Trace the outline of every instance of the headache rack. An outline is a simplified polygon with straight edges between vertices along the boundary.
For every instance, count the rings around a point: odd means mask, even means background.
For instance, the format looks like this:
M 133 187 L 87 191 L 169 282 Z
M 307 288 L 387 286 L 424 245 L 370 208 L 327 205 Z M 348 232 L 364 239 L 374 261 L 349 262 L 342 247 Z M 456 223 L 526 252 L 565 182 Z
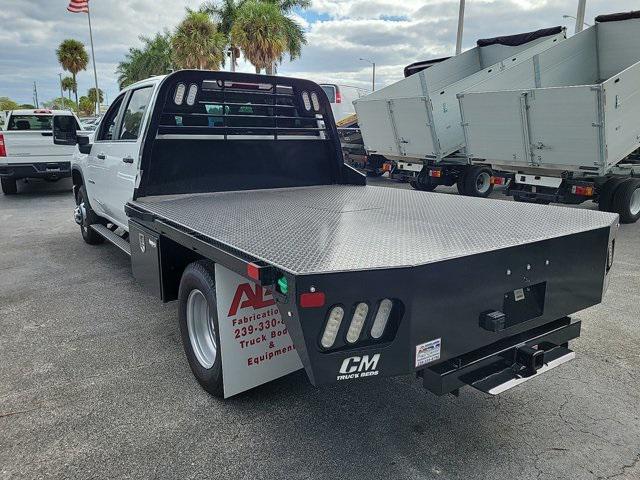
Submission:
M 199 83 L 184 81 L 175 82 L 165 100 L 158 130 L 158 138 L 171 138 L 176 135 L 207 136 L 203 138 L 217 138 L 226 140 L 251 138 L 272 139 L 325 139 L 327 134 L 326 115 L 331 112 L 323 109 L 320 99 L 324 92 L 320 89 L 298 89 L 291 85 L 282 84 L 279 78 L 270 77 L 270 81 L 246 82 L 219 79 L 215 80 L 203 80 Z
M 339 138 L 328 99 L 321 87 L 310 81 L 292 78 L 210 71 L 183 70 L 167 75 L 160 84 L 142 150 L 140 182 L 134 193 L 134 199 L 147 196 L 295 187 L 325 184 L 365 183 L 358 173 L 344 165 Z

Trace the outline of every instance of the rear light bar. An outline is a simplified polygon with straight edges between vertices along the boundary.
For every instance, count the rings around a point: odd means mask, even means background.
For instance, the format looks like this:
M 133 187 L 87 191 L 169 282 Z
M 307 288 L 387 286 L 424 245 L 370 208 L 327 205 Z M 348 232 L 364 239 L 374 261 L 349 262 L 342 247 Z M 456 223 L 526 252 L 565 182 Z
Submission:
M 592 186 L 586 186 L 574 185 L 571 189 L 572 194 L 579 196 L 582 196 L 589 197 L 593 196 L 594 190 Z
M 6 157 L 6 148 L 3 134 L 1 132 L 0 134 L 0 157 Z
M 383 337 L 394 307 L 394 301 L 386 298 L 379 301 L 372 324 L 366 322 L 370 316 L 371 310 L 368 302 L 359 302 L 353 306 L 353 313 L 346 332 L 343 337 L 346 341 L 346 345 L 353 345 L 362 340 L 372 340 L 377 341 Z M 325 349 L 329 349 L 333 347 L 340 332 L 342 321 L 345 315 L 345 308 L 341 305 L 334 305 L 329 311 L 324 330 L 320 342 L 321 346 Z M 368 330 L 369 336 L 362 334 Z
M 39 114 L 51 114 L 52 112 L 52 110 L 46 109 L 37 109 L 32 113 Z

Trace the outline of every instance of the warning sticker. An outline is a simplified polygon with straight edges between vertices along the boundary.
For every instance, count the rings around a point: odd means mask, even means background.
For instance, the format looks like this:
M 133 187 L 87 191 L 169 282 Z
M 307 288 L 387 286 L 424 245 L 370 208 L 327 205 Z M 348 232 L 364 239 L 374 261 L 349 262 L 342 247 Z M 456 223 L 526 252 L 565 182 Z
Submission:
M 422 366 L 437 360 L 440 358 L 441 346 L 441 338 L 439 338 L 416 346 L 416 353 L 415 366 L 418 367 Z

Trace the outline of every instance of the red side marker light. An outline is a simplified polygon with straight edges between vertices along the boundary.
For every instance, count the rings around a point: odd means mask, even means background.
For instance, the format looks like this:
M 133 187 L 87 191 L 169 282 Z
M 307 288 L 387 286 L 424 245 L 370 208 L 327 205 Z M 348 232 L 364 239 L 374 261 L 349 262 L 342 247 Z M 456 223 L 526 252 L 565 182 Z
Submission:
M 300 295 L 299 299 L 299 303 L 301 307 L 306 308 L 316 308 L 324 306 L 325 302 L 325 294 L 322 292 L 315 292 L 311 293 L 304 293 Z
M 248 263 L 247 266 L 247 275 L 251 278 L 257 281 L 259 281 L 260 280 L 259 269 L 258 265 L 252 263 Z

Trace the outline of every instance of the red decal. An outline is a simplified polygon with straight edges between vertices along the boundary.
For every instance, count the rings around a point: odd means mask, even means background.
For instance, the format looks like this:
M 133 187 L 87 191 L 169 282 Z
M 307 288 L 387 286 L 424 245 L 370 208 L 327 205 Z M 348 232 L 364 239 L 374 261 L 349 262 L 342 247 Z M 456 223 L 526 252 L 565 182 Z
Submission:
M 266 298 L 267 296 L 271 297 L 271 294 L 259 285 L 247 283 L 239 285 L 234 296 L 228 315 L 229 316 L 235 316 L 239 308 L 253 307 L 253 309 L 258 309 L 274 305 L 276 301 L 272 298 Z

